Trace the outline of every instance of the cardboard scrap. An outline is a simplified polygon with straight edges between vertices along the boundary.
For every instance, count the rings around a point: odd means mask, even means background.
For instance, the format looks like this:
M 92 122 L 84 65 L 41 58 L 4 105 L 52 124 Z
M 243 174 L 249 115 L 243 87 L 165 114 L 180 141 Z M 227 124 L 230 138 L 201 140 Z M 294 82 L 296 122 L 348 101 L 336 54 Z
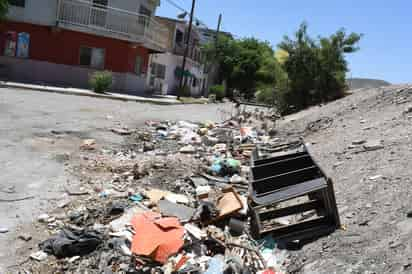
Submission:
M 149 256 L 154 260 L 161 263 L 165 263 L 171 255 L 175 254 L 180 250 L 184 243 L 183 238 L 185 229 L 181 225 L 177 218 L 162 218 L 160 214 L 148 211 L 137 215 L 132 219 L 132 225 L 135 231 L 135 234 L 133 238 L 131 249 L 133 254 Z
M 171 202 L 167 200 L 160 200 L 159 203 L 160 212 L 161 212 L 163 216 L 167 216 L 176 217 L 182 222 L 186 222 L 190 221 L 196 210 L 187 206 Z
M 145 193 L 145 194 L 150 200 L 153 204 L 157 204 L 160 200 L 165 199 L 171 202 L 176 203 L 188 204 L 189 200 L 187 196 L 181 194 L 177 194 L 167 191 L 156 189 L 150 189 L 150 190 Z

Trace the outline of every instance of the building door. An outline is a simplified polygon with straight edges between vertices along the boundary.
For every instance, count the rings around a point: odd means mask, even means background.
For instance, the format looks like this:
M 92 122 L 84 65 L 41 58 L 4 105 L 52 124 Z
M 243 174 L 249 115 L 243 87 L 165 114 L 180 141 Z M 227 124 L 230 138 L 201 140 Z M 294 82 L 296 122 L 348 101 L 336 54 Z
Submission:
M 91 13 L 90 22 L 91 25 L 99 26 L 100 27 L 106 27 L 107 14 L 107 10 L 108 0 L 93 0 L 93 5 Z

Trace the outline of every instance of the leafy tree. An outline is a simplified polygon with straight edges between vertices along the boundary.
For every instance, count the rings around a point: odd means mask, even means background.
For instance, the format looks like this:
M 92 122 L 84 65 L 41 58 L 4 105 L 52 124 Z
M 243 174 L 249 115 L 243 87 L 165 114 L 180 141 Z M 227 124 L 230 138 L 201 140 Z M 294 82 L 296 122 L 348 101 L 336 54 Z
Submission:
M 0 19 L 4 19 L 8 11 L 9 3 L 8 5 L 8 0 L 0 0 Z
M 345 80 L 346 73 L 348 70 L 348 65 L 345 59 L 345 54 L 358 51 L 357 43 L 361 40 L 362 35 L 354 33 L 347 35 L 344 29 L 339 30 L 329 37 L 320 37 L 317 41 L 308 35 L 306 23 L 302 23 L 293 40 L 288 37 L 284 37 L 283 41 L 278 45 L 280 49 L 287 52 L 288 56 L 283 65 L 289 79 L 289 87 L 282 97 L 283 101 L 299 110 L 318 103 L 336 99 L 342 96 L 346 87 Z
M 254 38 L 248 38 L 236 40 L 225 37 L 220 37 L 216 46 L 213 44 L 206 45 L 203 49 L 206 63 L 215 62 L 219 63 L 220 81 L 226 80 L 229 89 L 236 89 L 240 91 L 242 95 L 248 98 L 252 97 L 257 87 L 263 83 L 274 83 L 274 68 L 276 64 L 273 50 L 267 42 L 262 42 Z

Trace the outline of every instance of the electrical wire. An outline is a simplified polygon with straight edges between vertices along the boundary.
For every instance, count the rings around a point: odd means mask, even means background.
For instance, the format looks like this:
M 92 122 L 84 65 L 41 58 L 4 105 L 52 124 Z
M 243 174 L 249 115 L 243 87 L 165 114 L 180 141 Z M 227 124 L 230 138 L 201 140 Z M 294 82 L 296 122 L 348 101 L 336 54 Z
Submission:
M 182 12 L 187 12 L 185 13 L 190 14 L 190 12 L 172 0 L 166 0 L 166 2 L 167 2 L 174 7 Z M 198 25 L 205 27 L 203 28 L 208 28 L 208 26 L 199 19 L 200 18 L 194 17 L 195 20 L 194 21 L 198 23 Z

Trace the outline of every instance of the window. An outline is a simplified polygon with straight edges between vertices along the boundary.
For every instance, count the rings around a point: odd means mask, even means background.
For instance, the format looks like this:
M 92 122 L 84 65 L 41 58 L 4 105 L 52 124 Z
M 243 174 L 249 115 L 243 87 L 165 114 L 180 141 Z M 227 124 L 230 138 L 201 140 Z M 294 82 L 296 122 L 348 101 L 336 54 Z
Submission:
M 135 66 L 135 72 L 137 75 L 141 75 L 142 73 L 143 58 L 141 56 L 137 55 L 136 57 Z
M 105 56 L 105 51 L 106 50 L 99 48 L 80 47 L 80 65 L 85 66 L 86 66 L 97 69 L 102 69 L 104 68 Z
M 102 8 L 106 8 L 108 4 L 108 0 L 93 0 L 93 6 L 102 7 Z
M 155 76 L 156 78 L 165 79 L 166 67 L 165 65 L 156 63 L 152 63 L 151 68 L 151 74 Z
M 158 64 L 157 67 L 157 77 L 163 79 L 165 79 L 166 66 L 161 64 Z
M 181 45 L 183 42 L 183 32 L 179 30 L 176 30 L 176 37 L 175 39 L 176 43 Z
M 8 0 L 8 2 L 11 6 L 24 7 L 25 7 L 25 0 Z
M 149 17 L 151 16 L 151 10 L 150 10 L 144 6 L 142 6 L 144 5 L 140 6 L 139 12 L 140 14 L 145 15 Z

